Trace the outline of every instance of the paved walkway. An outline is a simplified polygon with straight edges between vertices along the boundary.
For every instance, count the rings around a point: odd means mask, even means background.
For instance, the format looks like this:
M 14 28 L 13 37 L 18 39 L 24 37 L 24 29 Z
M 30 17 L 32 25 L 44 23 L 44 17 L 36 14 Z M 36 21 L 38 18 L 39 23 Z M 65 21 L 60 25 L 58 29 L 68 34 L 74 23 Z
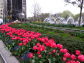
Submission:
M 0 59 L 0 63 L 19 63 L 19 62 L 15 57 L 11 55 L 10 51 L 8 51 L 8 50 L 2 41 L 0 39 L 0 56 L 1 54 Z M 2 60 L 2 58 L 3 58 L 3 59 Z M 3 60 L 4 60 L 4 61 L 3 62 Z
M 3 60 L 1 56 L 0 57 L 0 63 L 5 63 Z

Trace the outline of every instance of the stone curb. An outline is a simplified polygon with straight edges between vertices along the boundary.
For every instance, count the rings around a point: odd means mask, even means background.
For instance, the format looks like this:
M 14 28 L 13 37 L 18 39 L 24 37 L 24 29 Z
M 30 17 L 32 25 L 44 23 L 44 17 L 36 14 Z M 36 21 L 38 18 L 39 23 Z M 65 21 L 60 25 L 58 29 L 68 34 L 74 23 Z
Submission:
M 0 40 L 0 54 L 2 58 L 4 61 L 4 63 L 21 63 L 13 56 L 12 56 L 11 52 L 8 50 L 3 42 L 3 41 Z

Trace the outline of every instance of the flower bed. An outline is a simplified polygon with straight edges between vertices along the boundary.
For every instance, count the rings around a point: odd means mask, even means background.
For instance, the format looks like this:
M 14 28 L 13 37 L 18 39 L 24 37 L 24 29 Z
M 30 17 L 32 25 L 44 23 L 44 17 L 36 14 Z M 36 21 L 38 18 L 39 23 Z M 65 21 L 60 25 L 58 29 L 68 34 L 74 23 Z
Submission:
M 46 36 L 47 37 L 42 37 L 42 34 L 37 32 L 29 31 L 22 29 L 18 29 L 10 27 L 9 28 L 9 24 L 4 24 L 6 25 L 2 25 L 0 26 L 1 38 L 5 43 L 9 49 L 12 53 L 14 55 L 22 62 L 20 63 L 29 63 L 27 62 L 32 63 L 32 62 L 37 63 L 50 63 L 48 62 L 55 63 L 78 63 L 82 62 L 80 63 L 84 62 L 84 55 L 82 54 L 81 53 L 79 50 L 75 50 L 75 53 L 74 54 L 70 52 L 69 51 L 68 49 L 64 48 L 62 44 L 57 44 L 55 40 L 51 38 L 49 38 Z
M 52 38 L 57 42 L 55 43 L 59 43 L 63 44 L 64 48 L 67 48 L 70 52 L 74 53 L 74 50 L 78 49 L 81 50 L 81 51 L 84 55 L 84 47 L 83 49 L 84 45 L 84 37 L 81 38 L 77 36 L 72 35 L 74 34 L 70 34 L 66 32 L 64 32 L 59 30 L 53 29 L 42 27 L 35 26 L 30 24 L 31 23 L 26 23 L 22 24 L 14 24 L 10 25 L 11 27 L 19 29 L 32 30 L 30 31 L 38 32 L 42 34 L 42 38 L 43 37 L 47 36 L 48 38 Z M 78 35 L 78 34 L 77 33 L 77 35 Z M 82 35 L 83 35 L 83 34 L 82 33 Z

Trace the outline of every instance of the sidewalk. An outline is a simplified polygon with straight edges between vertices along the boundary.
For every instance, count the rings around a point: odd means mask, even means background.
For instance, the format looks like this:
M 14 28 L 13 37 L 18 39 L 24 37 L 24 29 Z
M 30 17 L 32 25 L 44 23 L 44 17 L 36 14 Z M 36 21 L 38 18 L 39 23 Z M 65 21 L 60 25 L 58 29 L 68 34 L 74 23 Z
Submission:
M 2 58 L 0 54 L 0 63 L 5 63 Z
M 0 39 L 0 55 L 1 55 L 0 59 L 0 63 L 19 63 L 19 62 L 15 57 L 11 55 L 10 51 L 8 51 L 8 50 L 2 41 Z M 1 57 L 2 57 L 2 58 L 1 59 Z M 4 61 L 3 62 L 3 60 L 4 60 Z

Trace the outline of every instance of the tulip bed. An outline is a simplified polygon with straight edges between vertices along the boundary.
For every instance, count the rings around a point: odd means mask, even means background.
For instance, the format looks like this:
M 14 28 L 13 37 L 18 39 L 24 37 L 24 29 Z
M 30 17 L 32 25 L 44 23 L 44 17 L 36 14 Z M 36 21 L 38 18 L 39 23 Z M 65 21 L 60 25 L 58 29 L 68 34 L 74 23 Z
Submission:
M 21 29 L 22 28 L 22 29 L 30 30 L 35 32 L 38 32 L 41 33 L 43 37 L 47 36 L 48 38 L 53 38 L 57 43 L 60 43 L 63 44 L 65 48 L 68 48 L 69 51 L 71 52 L 74 53 L 74 50 L 78 49 L 81 50 L 82 53 L 84 54 L 84 48 L 83 48 L 84 47 L 84 37 L 83 36 L 84 36 L 84 34 L 83 33 L 80 35 L 79 31 L 78 33 L 75 33 L 73 32 L 73 33 L 68 33 L 68 32 L 60 31 L 60 30 L 56 30 L 56 29 L 45 28 L 45 27 L 38 27 L 39 26 L 31 25 L 30 23 L 24 23 L 24 24 L 13 24 L 13 25 L 9 25 L 14 28 Z M 79 33 L 79 34 L 78 34 Z M 75 34 L 75 35 L 74 34 Z M 82 35 L 82 36 L 81 36 Z
M 80 50 L 74 50 L 74 53 L 71 53 L 68 49 L 64 48 L 64 47 L 63 45 L 56 42 L 56 40 L 54 40 L 54 39 L 47 36 L 43 36 L 43 34 L 38 32 L 33 31 L 29 31 L 33 28 L 30 28 L 30 30 L 27 30 L 19 28 L 20 29 L 13 28 L 9 26 L 11 24 L 7 24 L 3 25 L 0 25 L 0 39 L 2 39 L 8 48 L 16 58 L 20 60 L 21 63 L 84 63 L 84 56 L 81 52 Z

